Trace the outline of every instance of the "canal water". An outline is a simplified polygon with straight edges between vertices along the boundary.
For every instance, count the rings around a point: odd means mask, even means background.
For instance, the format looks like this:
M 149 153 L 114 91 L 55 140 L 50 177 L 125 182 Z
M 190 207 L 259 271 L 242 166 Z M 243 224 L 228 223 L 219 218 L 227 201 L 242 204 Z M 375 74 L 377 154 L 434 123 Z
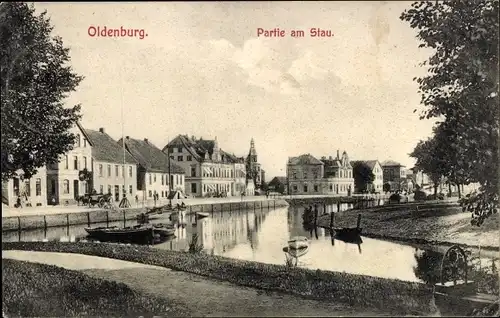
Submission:
M 286 256 L 283 250 L 289 238 L 295 236 L 305 236 L 309 238 L 310 244 L 308 253 L 298 259 L 298 267 L 336 271 L 417 282 L 436 280 L 442 254 L 447 249 L 440 247 L 430 250 L 419 247 L 393 242 L 362 237 L 362 242 L 348 243 L 336 239 L 332 240 L 328 230 L 319 228 L 312 232 L 305 230 L 302 223 L 303 208 L 291 207 L 287 208 L 223 212 L 215 212 L 197 221 L 195 215 L 184 215 L 184 225 L 177 228 L 175 238 L 155 244 L 155 248 L 168 250 L 187 251 L 194 234 L 198 237 L 197 243 L 203 246 L 204 253 L 232 258 L 281 265 L 285 264 Z M 75 241 L 86 239 L 85 225 L 25 231 L 1 233 L 3 242 L 22 241 Z M 169 223 L 168 215 L 159 215 L 152 223 Z M 337 206 L 326 206 L 326 212 L 337 211 Z M 492 263 L 491 258 L 487 257 L 481 260 L 482 264 Z M 352 206 L 345 204 L 341 206 L 341 211 L 351 208 Z M 108 225 L 123 226 L 123 222 L 113 222 Z M 126 221 L 126 225 L 136 225 L 136 221 Z M 323 207 L 319 207 L 319 214 L 325 213 Z M 91 227 L 103 226 L 107 224 L 95 224 Z

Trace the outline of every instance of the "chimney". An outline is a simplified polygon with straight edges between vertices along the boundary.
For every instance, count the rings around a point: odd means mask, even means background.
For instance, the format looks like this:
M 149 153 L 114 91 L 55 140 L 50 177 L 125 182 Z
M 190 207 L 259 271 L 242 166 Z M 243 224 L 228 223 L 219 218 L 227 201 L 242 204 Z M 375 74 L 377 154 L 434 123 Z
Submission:
M 105 129 L 103 128 L 99 128 L 99 132 L 101 133 L 105 133 Z
M 129 136 L 126 136 L 127 141 L 129 138 Z
M 148 138 L 144 138 L 144 140 L 147 144 L 148 142 Z

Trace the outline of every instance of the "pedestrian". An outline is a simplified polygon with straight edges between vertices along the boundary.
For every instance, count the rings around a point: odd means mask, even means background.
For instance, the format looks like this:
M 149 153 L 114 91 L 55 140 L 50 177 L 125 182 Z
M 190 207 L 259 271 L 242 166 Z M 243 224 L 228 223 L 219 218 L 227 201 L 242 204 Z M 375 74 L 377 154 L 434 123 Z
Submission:
M 153 194 L 154 206 L 156 206 L 156 190 Z
M 137 194 L 136 193 L 135 198 L 136 206 L 138 206 L 138 201 L 139 199 Z

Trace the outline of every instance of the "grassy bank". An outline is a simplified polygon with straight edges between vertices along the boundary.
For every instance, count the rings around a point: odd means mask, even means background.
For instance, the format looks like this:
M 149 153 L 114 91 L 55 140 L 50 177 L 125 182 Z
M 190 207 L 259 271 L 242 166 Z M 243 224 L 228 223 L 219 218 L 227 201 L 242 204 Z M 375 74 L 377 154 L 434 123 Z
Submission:
M 396 211 L 390 206 L 364 210 L 354 210 L 337 213 L 335 217 L 335 227 L 355 227 L 358 214 L 362 215 L 361 224 L 363 234 L 369 237 L 389 239 L 421 244 L 457 244 L 467 246 L 472 246 L 495 250 L 499 249 L 498 225 L 498 214 L 493 215 L 480 227 L 475 227 L 470 224 L 470 213 L 462 213 L 461 208 L 456 206 L 442 205 L 444 206 L 422 204 L 401 205 Z M 324 227 L 330 227 L 330 215 L 321 215 L 318 221 L 318 225 Z
M 165 267 L 225 281 L 239 285 L 268 290 L 280 291 L 314 299 L 328 300 L 360 307 L 377 308 L 396 314 L 425 314 L 434 310 L 432 303 L 432 294 L 429 287 L 422 284 L 336 272 L 303 269 L 238 260 L 215 256 L 153 249 L 146 246 L 127 246 L 89 243 L 31 242 L 14 242 L 12 243 L 2 243 L 2 250 L 26 250 L 77 253 L 111 258 Z
M 54 266 L 6 259 L 2 259 L 2 305 L 4 313 L 8 316 L 14 316 L 35 317 L 39 316 L 58 317 L 91 316 L 112 316 L 116 317 L 150 315 L 176 316 L 185 314 L 183 309 L 176 308 L 168 304 L 165 300 L 143 295 L 131 289 L 126 285 L 93 278 L 81 273 Z

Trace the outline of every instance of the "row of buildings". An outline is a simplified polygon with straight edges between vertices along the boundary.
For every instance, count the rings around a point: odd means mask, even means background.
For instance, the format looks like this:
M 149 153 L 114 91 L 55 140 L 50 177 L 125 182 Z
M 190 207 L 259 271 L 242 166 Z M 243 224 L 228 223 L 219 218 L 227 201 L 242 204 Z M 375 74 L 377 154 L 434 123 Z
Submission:
M 184 135 L 179 135 L 167 144 L 163 149 L 159 149 L 147 139 L 135 139 L 128 136 L 117 141 L 107 134 L 104 128 L 97 130 L 84 129 L 78 122 L 70 131 L 76 136 L 74 148 L 62 156 L 59 161 L 38 169 L 37 174 L 26 180 L 21 176 L 2 183 L 2 203 L 14 207 L 20 199 L 27 206 L 39 206 L 63 204 L 68 205 L 75 204 L 81 196 L 91 193 L 111 194 L 115 201 L 120 201 L 125 195 L 131 201 L 135 199 L 140 200 L 168 198 L 223 196 L 254 195 L 264 181 L 265 173 L 257 159 L 257 153 L 253 139 L 247 156 L 238 157 L 221 149 L 216 138 L 212 140 L 198 139 Z
M 338 150 L 336 156 L 322 157 L 318 159 L 310 154 L 304 154 L 297 157 L 290 157 L 287 162 L 286 175 L 273 178 L 269 183 L 269 188 L 282 193 L 320 195 L 349 195 L 353 193 L 370 192 L 378 193 L 400 191 L 413 191 L 417 186 L 424 188 L 430 186 L 430 180 L 426 175 L 414 168 L 408 169 L 403 165 L 397 162 L 388 160 L 381 163 L 377 160 L 359 160 L 351 161 L 346 151 L 341 154 Z M 372 173 L 372 180 L 368 181 L 362 175 Z

